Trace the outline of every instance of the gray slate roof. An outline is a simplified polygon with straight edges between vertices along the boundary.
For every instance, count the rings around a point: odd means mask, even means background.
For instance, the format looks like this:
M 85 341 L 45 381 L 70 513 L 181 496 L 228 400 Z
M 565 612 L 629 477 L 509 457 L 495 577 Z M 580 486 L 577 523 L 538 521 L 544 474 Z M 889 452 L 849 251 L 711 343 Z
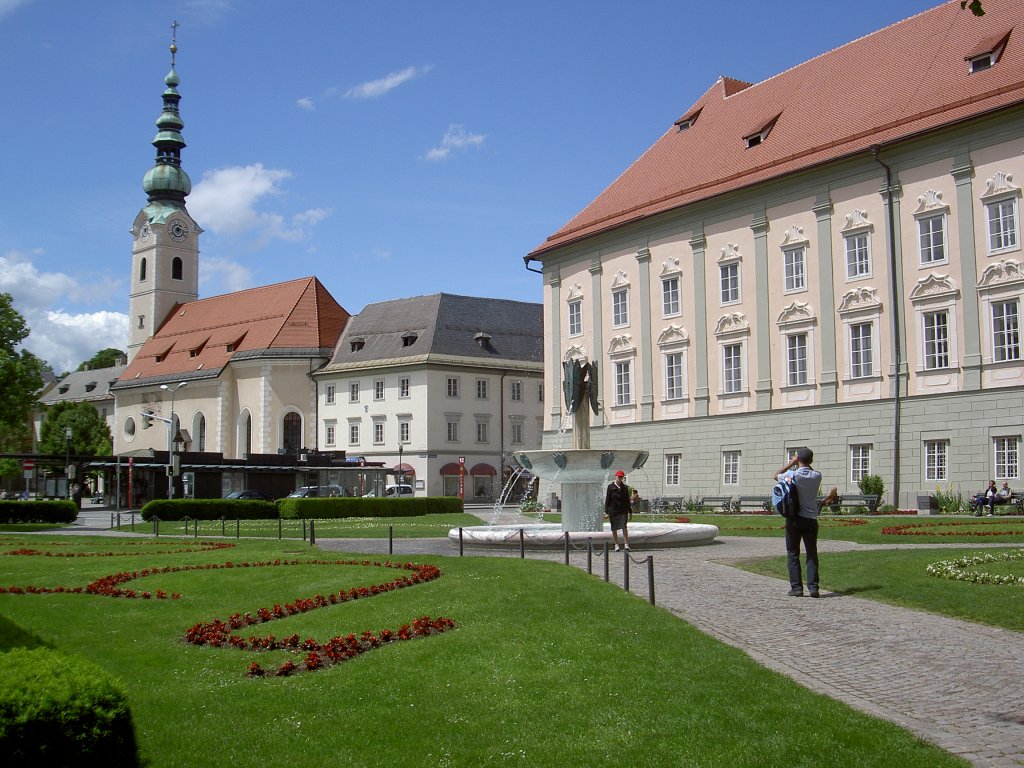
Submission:
M 113 395 L 110 390 L 110 386 L 123 374 L 128 366 L 122 365 L 106 368 L 72 372 L 59 381 L 41 397 L 39 402 L 44 405 L 53 405 L 59 402 L 69 402 L 113 400 Z
M 477 358 L 482 362 L 516 362 L 543 363 L 543 304 L 508 300 L 461 296 L 442 293 L 370 304 L 350 319 L 337 345 L 327 370 L 334 366 L 347 366 L 372 361 L 400 362 L 404 358 L 445 357 Z M 484 344 L 477 338 L 481 333 L 490 336 Z M 362 341 L 362 348 L 353 350 L 353 343 Z M 416 337 L 408 346 L 403 339 Z

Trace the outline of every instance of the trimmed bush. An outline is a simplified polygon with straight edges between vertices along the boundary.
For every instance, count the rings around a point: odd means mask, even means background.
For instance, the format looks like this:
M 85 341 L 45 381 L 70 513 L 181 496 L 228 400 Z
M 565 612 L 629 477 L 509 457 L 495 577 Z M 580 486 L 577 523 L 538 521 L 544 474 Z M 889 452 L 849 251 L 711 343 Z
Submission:
M 278 505 L 282 519 L 336 519 L 356 517 L 412 517 L 433 514 L 462 513 L 464 504 L 460 498 L 452 497 L 394 498 L 364 497 L 332 497 L 330 498 L 288 498 L 279 500 Z
M 0 522 L 7 523 L 72 523 L 77 518 L 78 508 L 73 500 L 51 500 L 23 501 L 9 500 L 0 502 Z
M 240 499 L 158 499 L 146 503 L 140 512 L 144 520 L 149 521 L 155 516 L 164 521 L 179 521 L 188 518 L 196 520 L 245 519 L 276 519 L 278 515 L 277 505 L 273 502 L 260 500 Z
M 133 726 L 125 694 L 109 675 L 94 664 L 47 649 L 16 649 L 0 654 L 0 751 L 8 765 L 58 766 L 101 765 L 116 768 L 139 765 Z

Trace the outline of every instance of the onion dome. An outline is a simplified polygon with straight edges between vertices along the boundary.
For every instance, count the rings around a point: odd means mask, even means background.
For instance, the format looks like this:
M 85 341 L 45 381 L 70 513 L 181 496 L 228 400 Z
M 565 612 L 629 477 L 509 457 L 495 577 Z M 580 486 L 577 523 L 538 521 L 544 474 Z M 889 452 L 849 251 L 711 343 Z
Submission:
M 191 179 L 181 166 L 181 151 L 186 145 L 181 133 L 184 124 L 179 113 L 180 95 L 177 90 L 179 79 L 174 67 L 177 48 L 173 42 L 170 47 L 171 55 L 171 69 L 164 79 L 167 88 L 163 91 L 163 109 L 156 122 L 158 131 L 152 143 L 157 149 L 155 165 L 144 175 L 143 186 L 150 202 L 165 201 L 182 204 L 191 190 Z

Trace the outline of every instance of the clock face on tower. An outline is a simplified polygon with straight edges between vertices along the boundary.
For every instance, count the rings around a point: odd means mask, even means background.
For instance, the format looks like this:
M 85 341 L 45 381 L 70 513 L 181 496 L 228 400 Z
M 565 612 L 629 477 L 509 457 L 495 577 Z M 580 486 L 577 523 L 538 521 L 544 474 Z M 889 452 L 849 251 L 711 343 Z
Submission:
M 168 224 L 167 229 L 172 239 L 179 242 L 185 240 L 188 235 L 188 226 L 182 219 L 173 219 Z
M 139 238 L 142 240 L 147 240 L 150 234 L 150 228 L 148 223 L 143 225 L 141 228 Z

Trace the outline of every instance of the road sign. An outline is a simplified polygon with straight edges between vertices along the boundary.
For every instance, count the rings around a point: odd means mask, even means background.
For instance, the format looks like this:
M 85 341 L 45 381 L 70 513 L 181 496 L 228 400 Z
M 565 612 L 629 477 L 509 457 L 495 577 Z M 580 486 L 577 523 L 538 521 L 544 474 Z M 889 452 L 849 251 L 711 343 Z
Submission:
M 26 459 L 27 460 L 23 460 L 22 466 L 23 470 L 28 471 L 33 470 L 34 466 L 34 461 Z

